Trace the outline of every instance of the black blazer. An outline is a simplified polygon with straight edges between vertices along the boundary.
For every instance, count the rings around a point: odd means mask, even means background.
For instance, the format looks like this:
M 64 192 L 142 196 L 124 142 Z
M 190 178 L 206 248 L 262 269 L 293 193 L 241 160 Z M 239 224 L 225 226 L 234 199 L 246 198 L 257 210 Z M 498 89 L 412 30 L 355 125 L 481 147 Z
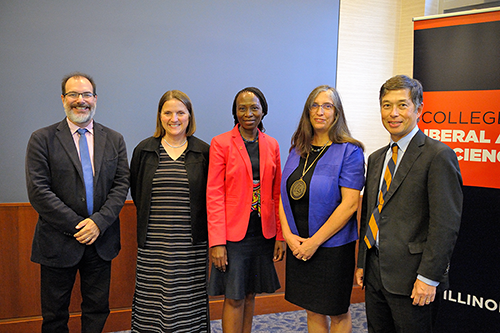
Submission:
M 143 248 L 146 242 L 147 232 L 151 202 L 151 197 L 152 181 L 160 160 L 160 146 L 161 138 L 150 137 L 140 142 L 134 150 L 131 162 L 131 194 L 137 209 L 137 238 L 138 246 Z M 191 135 L 188 139 L 188 146 L 186 150 L 185 165 L 188 178 L 190 197 L 191 227 L 192 243 L 195 244 L 208 240 L 207 225 L 206 194 L 209 154 L 209 145 L 203 141 Z
M 456 155 L 453 150 L 444 144 L 428 137 L 419 130 L 410 143 L 401 161 L 385 199 L 385 203 L 380 213 L 379 238 L 379 257 L 382 283 L 385 289 L 393 294 L 410 295 L 418 274 L 440 283 L 439 289 L 447 288 L 449 264 L 460 226 L 462 207 L 462 180 Z M 371 214 L 376 206 L 380 180 L 386 152 L 390 146 L 386 146 L 371 154 L 368 161 L 365 190 L 363 198 L 358 261 L 358 268 L 364 268 L 367 248 L 363 241 Z
M 85 198 L 85 188 L 82 169 L 77 150 L 66 119 L 61 122 L 35 131 L 29 140 L 26 157 L 26 174 L 28 195 L 31 204 L 39 215 L 33 240 L 31 260 L 44 265 L 55 267 L 68 267 L 76 265 L 83 255 L 86 245 L 80 243 L 72 236 L 78 231 L 74 227 L 88 216 Z M 121 134 L 99 124 L 94 121 L 94 212 L 90 217 L 100 229 L 100 235 L 94 244 L 100 257 L 105 260 L 110 260 L 117 256 L 120 249 L 120 235 L 119 214 L 124 204 L 129 186 L 129 170 L 125 143 Z

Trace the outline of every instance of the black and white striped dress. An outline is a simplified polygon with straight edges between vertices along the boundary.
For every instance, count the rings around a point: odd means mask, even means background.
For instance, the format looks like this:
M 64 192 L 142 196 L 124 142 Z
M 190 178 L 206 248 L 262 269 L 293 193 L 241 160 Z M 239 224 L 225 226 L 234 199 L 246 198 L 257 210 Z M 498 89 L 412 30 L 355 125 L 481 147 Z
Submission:
M 136 283 L 132 314 L 132 332 L 150 333 L 155 332 L 209 332 L 208 297 L 206 292 L 207 270 L 207 243 L 192 246 L 191 233 L 188 179 L 184 163 L 185 152 L 175 161 L 170 158 L 162 146 L 160 149 L 160 162 L 153 180 L 150 217 L 145 248 L 138 248 Z

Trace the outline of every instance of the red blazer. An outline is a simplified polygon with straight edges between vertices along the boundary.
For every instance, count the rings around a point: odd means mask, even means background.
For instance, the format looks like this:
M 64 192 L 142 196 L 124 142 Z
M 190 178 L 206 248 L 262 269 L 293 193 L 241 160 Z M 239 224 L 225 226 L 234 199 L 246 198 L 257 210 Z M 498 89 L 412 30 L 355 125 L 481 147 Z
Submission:
M 251 162 L 237 125 L 232 130 L 215 137 L 211 141 L 207 187 L 207 202 L 208 224 L 209 246 L 225 245 L 227 241 L 237 242 L 242 240 L 246 233 L 250 217 L 253 186 L 253 180 Z M 282 234 L 278 211 L 280 190 L 281 171 L 279 145 L 275 139 L 259 131 L 259 152 L 261 199 L 261 219 L 263 235 L 268 239 L 276 236 L 277 240 L 284 240 Z

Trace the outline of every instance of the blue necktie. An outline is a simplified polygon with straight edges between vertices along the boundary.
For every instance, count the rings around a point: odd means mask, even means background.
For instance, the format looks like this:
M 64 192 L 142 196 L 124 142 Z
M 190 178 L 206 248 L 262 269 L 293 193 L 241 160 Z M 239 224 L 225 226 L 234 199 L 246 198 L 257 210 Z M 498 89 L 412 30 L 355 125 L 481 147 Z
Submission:
M 88 212 L 89 216 L 93 214 L 93 173 L 92 166 L 90 158 L 88 146 L 85 134 L 88 130 L 81 128 L 77 130 L 80 135 L 79 143 L 80 155 L 83 172 L 86 191 L 86 199 Z

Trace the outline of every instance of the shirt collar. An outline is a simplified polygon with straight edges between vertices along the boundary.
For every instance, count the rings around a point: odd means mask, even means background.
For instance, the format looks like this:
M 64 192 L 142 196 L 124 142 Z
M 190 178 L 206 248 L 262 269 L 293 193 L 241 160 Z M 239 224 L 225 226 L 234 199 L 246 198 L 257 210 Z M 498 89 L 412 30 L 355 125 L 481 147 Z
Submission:
M 80 129 L 80 127 L 71 122 L 68 118 L 66 118 L 68 125 L 70 129 L 70 133 L 73 135 L 75 134 L 78 129 Z M 93 136 L 93 119 L 92 119 L 89 124 L 85 127 L 83 128 L 87 129 Z
M 409 144 L 412 139 L 416 134 L 419 130 L 419 126 L 415 126 L 410 133 L 409 133 L 405 136 L 399 140 L 397 142 L 398 148 L 404 152 L 405 152 Z M 390 142 L 390 147 L 395 142 L 391 139 Z

